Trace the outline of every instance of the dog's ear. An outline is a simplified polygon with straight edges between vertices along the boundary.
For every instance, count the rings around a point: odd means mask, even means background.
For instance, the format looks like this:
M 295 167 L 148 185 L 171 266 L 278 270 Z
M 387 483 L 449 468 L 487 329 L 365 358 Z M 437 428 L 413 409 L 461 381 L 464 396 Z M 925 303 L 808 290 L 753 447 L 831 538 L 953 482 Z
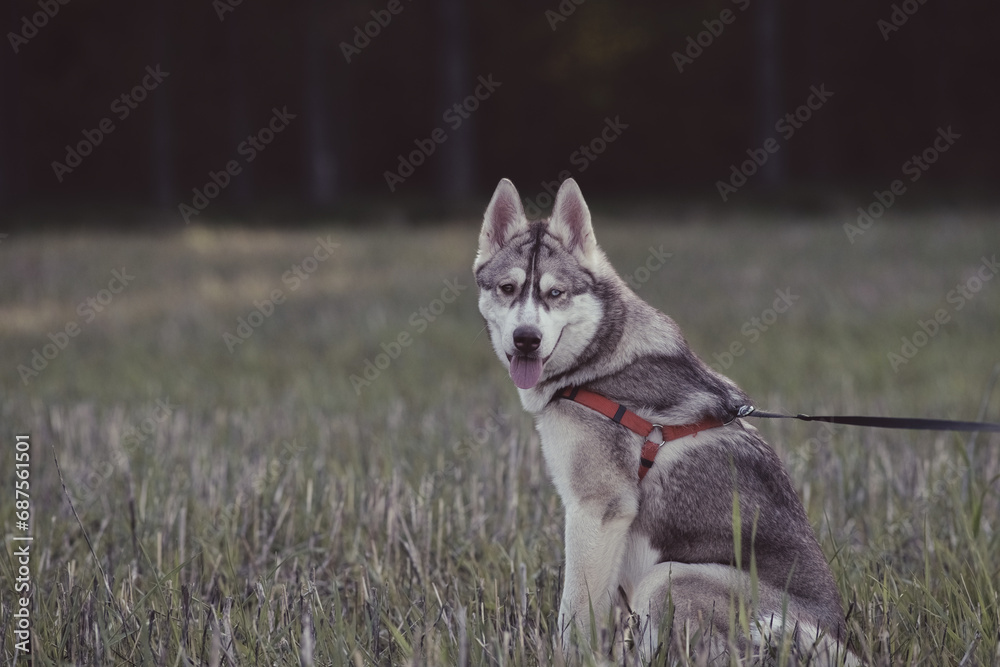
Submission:
M 561 239 L 569 252 L 578 253 L 583 259 L 592 257 L 597 248 L 592 227 L 591 216 L 578 185 L 573 178 L 567 178 L 561 185 L 556 197 L 549 225 L 549 231 Z
M 520 198 L 516 189 L 511 181 L 504 177 L 499 183 L 486 210 L 479 240 L 479 247 L 474 266 L 478 267 L 500 249 L 512 236 L 526 228 L 528 224 Z

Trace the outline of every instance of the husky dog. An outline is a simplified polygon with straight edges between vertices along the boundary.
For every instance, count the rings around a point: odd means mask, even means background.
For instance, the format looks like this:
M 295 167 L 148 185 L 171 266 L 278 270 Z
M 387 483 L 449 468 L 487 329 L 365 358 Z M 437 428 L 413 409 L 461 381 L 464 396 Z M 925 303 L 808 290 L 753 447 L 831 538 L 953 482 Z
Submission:
M 480 290 L 479 305 L 497 356 L 507 367 L 525 409 L 534 415 L 546 464 L 565 509 L 565 574 L 558 622 L 565 648 L 573 621 L 581 633 L 609 618 L 615 605 L 639 620 L 636 645 L 643 651 L 656 650 L 661 616 L 673 613 L 670 642 L 674 650 L 690 650 L 696 642 L 714 658 L 730 650 L 766 650 L 781 638 L 796 650 L 830 662 L 844 659 L 847 634 L 839 592 L 804 510 L 781 461 L 753 427 L 738 417 L 750 400 L 732 381 L 711 369 L 690 350 L 676 323 L 640 299 L 618 276 L 595 241 L 589 210 L 574 179 L 562 182 L 550 219 L 528 222 L 514 184 L 501 180 L 486 210 L 473 270 Z M 642 436 L 612 418 L 614 410 L 657 425 L 708 425 L 666 443 L 650 466 Z M 607 415 L 568 397 L 571 387 L 598 395 L 614 406 Z

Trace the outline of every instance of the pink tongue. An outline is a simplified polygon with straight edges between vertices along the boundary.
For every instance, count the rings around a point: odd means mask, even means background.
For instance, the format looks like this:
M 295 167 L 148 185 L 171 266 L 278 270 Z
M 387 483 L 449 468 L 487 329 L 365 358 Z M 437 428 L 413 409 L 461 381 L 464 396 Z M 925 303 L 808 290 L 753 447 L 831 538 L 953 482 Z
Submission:
M 510 365 L 510 375 L 516 386 L 522 389 L 529 389 L 536 385 L 540 377 L 543 365 L 541 359 L 537 358 L 530 358 L 519 355 L 515 355 L 511 358 Z

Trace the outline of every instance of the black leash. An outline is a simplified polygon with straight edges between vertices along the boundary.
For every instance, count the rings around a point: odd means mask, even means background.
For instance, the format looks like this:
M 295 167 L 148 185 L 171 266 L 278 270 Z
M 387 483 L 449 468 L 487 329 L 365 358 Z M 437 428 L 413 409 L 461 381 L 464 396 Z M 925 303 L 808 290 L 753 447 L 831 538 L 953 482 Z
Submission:
M 789 415 L 758 410 L 752 406 L 742 406 L 738 411 L 737 417 L 749 417 L 783 419 L 795 419 L 805 421 L 817 421 L 838 424 L 884 428 L 922 430 L 964 431 L 969 432 L 981 431 L 1000 432 L 1000 424 L 985 422 L 957 421 L 936 419 L 880 417 L 862 416 L 812 416 L 803 414 Z

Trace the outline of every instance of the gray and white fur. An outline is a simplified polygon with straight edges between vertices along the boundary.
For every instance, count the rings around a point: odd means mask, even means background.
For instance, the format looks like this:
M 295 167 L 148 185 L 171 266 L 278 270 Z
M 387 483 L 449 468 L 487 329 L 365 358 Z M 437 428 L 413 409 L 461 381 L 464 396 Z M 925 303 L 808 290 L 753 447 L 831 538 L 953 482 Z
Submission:
M 509 369 L 524 408 L 535 416 L 546 465 L 565 508 L 565 574 L 559 617 L 564 644 L 573 621 L 582 632 L 589 632 L 592 612 L 600 625 L 616 604 L 640 617 L 637 647 L 646 651 L 658 644 L 657 628 L 669 601 L 675 607 L 670 642 L 675 650 L 686 650 L 695 636 L 713 657 L 788 636 L 799 651 L 817 654 L 821 663 L 854 658 L 843 647 L 847 635 L 839 592 L 797 494 L 779 458 L 751 425 L 733 415 L 750 400 L 733 382 L 710 368 L 691 351 L 675 322 L 640 299 L 619 277 L 596 242 L 587 205 L 574 179 L 561 183 L 550 219 L 528 222 L 514 184 L 501 180 L 486 211 L 473 270 L 480 290 L 479 305 L 497 356 Z M 641 484 L 636 477 L 643 438 L 582 405 L 555 396 L 568 385 L 596 391 L 656 424 L 688 424 L 710 417 L 733 423 L 666 443 Z M 734 550 L 734 494 L 738 494 L 741 554 L 738 562 Z M 749 611 L 732 629 L 730 610 L 742 600 Z M 756 569 L 756 587 L 751 586 L 751 561 Z

